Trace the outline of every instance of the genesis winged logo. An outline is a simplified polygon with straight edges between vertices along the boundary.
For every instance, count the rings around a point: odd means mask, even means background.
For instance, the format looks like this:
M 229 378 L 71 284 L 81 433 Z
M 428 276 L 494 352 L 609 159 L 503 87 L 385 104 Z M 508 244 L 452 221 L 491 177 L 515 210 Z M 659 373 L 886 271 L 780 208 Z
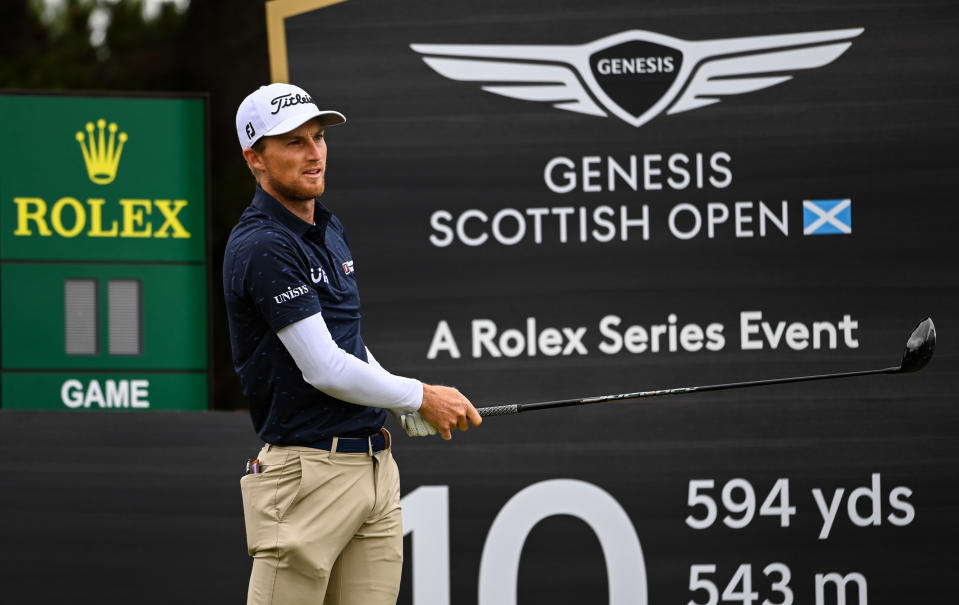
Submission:
M 821 67 L 832 62 L 845 52 L 865 29 L 854 28 L 803 33 L 696 41 L 684 40 L 648 31 L 634 30 L 618 33 L 581 45 L 472 45 L 410 44 L 411 48 L 424 56 L 424 62 L 441 75 L 457 81 L 482 82 L 485 91 L 517 99 L 550 103 L 558 109 L 604 117 L 612 114 L 638 128 L 664 111 L 670 115 L 717 103 L 724 97 L 764 89 L 790 80 L 794 71 Z

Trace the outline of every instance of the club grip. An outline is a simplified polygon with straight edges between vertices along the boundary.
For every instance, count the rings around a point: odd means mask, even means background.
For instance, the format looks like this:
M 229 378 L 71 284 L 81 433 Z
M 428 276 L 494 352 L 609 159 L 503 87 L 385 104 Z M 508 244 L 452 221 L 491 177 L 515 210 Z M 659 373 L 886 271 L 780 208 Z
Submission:
M 481 417 L 499 416 L 515 414 L 519 412 L 518 406 L 516 403 L 511 405 L 507 405 L 477 408 L 477 411 Z

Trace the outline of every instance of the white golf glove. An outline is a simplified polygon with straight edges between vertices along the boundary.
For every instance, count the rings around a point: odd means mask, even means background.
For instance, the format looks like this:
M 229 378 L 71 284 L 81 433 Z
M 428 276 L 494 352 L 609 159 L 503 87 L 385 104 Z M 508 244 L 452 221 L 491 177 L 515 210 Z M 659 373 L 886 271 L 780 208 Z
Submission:
M 413 412 L 400 415 L 399 418 L 401 424 L 408 436 L 415 437 L 422 437 L 434 435 L 438 433 L 437 429 L 427 421 L 417 412 Z

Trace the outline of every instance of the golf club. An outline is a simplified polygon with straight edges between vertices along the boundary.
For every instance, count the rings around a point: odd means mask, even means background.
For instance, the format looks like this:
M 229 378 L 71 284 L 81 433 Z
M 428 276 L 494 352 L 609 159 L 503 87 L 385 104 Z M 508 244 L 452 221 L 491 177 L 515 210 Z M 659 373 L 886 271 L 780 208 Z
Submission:
M 917 325 L 908 339 L 899 365 L 887 368 L 816 375 L 758 380 L 732 383 L 685 387 L 583 398 L 520 404 L 505 405 L 477 408 L 480 416 L 485 417 L 516 414 L 521 412 L 579 405 L 584 405 L 607 402 L 632 400 L 648 397 L 685 394 L 699 392 L 751 387 L 798 382 L 841 378 L 879 374 L 893 374 L 913 372 L 920 370 L 927 364 L 934 354 L 936 341 L 935 327 L 931 318 L 926 318 Z

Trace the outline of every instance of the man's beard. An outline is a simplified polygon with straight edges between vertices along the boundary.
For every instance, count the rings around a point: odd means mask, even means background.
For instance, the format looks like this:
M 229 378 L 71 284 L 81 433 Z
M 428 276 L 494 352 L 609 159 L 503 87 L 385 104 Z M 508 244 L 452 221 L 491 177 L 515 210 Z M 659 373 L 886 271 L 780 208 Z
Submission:
M 289 186 L 276 182 L 271 183 L 273 187 L 278 194 L 285 199 L 297 201 L 307 201 L 312 200 L 322 195 L 325 189 L 325 173 L 322 179 L 316 187 L 308 188 L 295 185 Z

